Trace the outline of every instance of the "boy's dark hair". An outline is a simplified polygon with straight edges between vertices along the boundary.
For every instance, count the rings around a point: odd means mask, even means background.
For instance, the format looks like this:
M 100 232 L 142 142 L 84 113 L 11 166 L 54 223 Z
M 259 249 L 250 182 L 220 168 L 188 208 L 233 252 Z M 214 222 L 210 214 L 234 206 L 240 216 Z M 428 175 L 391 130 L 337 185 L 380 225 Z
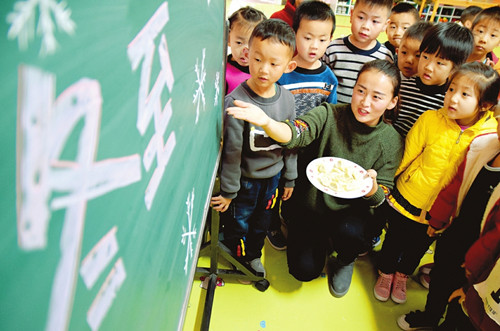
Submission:
M 294 31 L 297 32 L 300 24 L 301 20 L 304 19 L 315 21 L 332 21 L 333 23 L 332 29 L 330 34 L 330 38 L 333 34 L 335 29 L 336 23 L 335 15 L 333 11 L 329 5 L 321 1 L 305 1 L 296 9 L 293 20 L 293 24 L 292 26 Z
M 365 63 L 361 68 L 358 74 L 357 79 L 360 77 L 363 72 L 370 70 L 374 70 L 384 74 L 385 75 L 390 78 L 393 86 L 393 93 L 392 98 L 399 96 L 400 87 L 401 83 L 401 75 L 399 70 L 395 64 L 387 60 L 377 59 Z M 387 123 L 391 123 L 398 117 L 400 100 L 398 97 L 398 102 L 394 108 L 386 110 L 383 116 L 383 121 Z
M 295 51 L 295 34 L 291 27 L 287 23 L 280 19 L 267 19 L 257 24 L 254 29 L 249 40 L 249 45 L 251 45 L 254 38 L 258 38 L 262 40 L 270 39 L 277 42 L 289 47 L 293 55 Z
M 410 26 L 405 32 L 402 38 L 403 40 L 407 38 L 413 39 L 415 40 L 422 41 L 426 32 L 431 28 L 434 24 L 428 21 L 419 21 Z
M 462 11 L 460 18 L 461 23 L 464 24 L 465 24 L 466 21 L 473 21 L 475 16 L 482 10 L 482 8 L 478 6 L 469 6 Z
M 474 39 L 471 31 L 468 29 L 455 23 L 438 23 L 429 28 L 425 34 L 419 49 L 420 53 L 437 54 L 444 59 L 450 60 L 455 66 L 459 65 L 465 62 L 473 50 L 474 43 Z
M 415 20 L 418 21 L 420 20 L 420 16 L 418 11 L 415 6 L 409 3 L 406 3 L 402 2 L 397 4 L 391 9 L 391 15 L 393 14 L 408 13 L 414 16 Z
M 256 24 L 268 18 L 264 15 L 264 13 L 256 9 L 248 6 L 237 9 L 228 19 L 230 29 L 236 23 L 247 24 Z
M 500 24 L 500 6 L 493 6 L 495 7 L 490 7 L 482 10 L 477 14 L 472 24 L 471 29 L 472 29 L 480 22 L 486 20 L 492 20 L 496 22 L 498 24 Z
M 354 4 L 354 8 L 355 7 L 359 4 L 364 4 L 370 6 L 370 7 L 377 6 L 385 7 L 387 9 L 388 17 L 390 13 L 393 6 L 393 0 L 356 0 Z
M 489 108 L 497 104 L 497 100 L 500 90 L 500 79 L 499 75 L 492 67 L 482 63 L 476 61 L 463 64 L 452 74 L 449 80 L 449 85 L 455 78 L 464 76 L 476 83 L 474 87 L 479 97 L 478 100 L 478 105 L 481 107 Z

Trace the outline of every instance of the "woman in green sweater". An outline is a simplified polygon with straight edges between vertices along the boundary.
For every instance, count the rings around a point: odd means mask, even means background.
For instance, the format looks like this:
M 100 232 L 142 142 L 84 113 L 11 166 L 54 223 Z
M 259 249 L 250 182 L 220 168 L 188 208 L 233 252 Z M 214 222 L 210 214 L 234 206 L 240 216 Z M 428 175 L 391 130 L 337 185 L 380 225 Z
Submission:
M 354 263 L 357 256 L 370 248 L 372 238 L 380 233 L 383 224 L 374 215 L 374 209 L 383 203 L 386 194 L 393 186 L 394 174 L 401 160 L 405 142 L 385 117 L 386 112 L 396 113 L 400 83 L 400 74 L 395 65 L 385 60 L 375 60 L 365 64 L 360 70 L 353 92 L 351 104 L 323 104 L 291 122 L 278 122 L 271 119 L 257 107 L 251 104 L 235 101 L 235 107 L 227 107 L 227 112 L 236 118 L 248 121 L 262 127 L 270 137 L 287 148 L 303 148 L 310 160 L 321 157 L 330 156 L 343 158 L 356 163 L 365 169 L 373 180 L 373 188 L 361 198 L 347 199 L 335 197 L 320 191 L 307 180 L 305 166 L 298 169 L 299 174 L 294 193 L 283 215 L 288 223 L 287 253 L 289 272 L 298 280 L 309 281 L 318 277 L 324 268 L 326 257 L 336 252 L 336 257 L 329 258 L 329 285 L 331 293 L 337 297 L 345 296 L 350 286 Z

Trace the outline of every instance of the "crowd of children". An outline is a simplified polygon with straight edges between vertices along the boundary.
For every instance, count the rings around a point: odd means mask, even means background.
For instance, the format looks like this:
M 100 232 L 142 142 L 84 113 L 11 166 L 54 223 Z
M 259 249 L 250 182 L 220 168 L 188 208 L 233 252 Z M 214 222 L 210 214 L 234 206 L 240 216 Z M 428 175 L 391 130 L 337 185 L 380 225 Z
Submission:
M 427 278 L 429 289 L 425 310 L 407 313 L 396 320 L 401 329 L 438 328 L 445 330 L 500 330 L 500 301 L 499 296 L 500 258 L 500 125 L 497 121 L 500 111 L 500 77 L 496 69 L 500 64 L 492 50 L 500 46 L 500 5 L 484 9 L 472 6 L 464 10 L 459 23 L 433 23 L 421 21 L 414 5 L 407 3 L 393 4 L 393 0 L 357 0 L 350 14 L 351 34 L 332 40 L 336 21 L 331 6 L 319 0 L 288 0 L 284 8 L 267 19 L 263 13 L 250 7 L 241 8 L 230 16 L 228 42 L 231 52 L 227 59 L 224 138 L 220 173 L 221 191 L 212 198 L 211 207 L 221 212 L 225 245 L 240 260 L 257 273 L 266 274 L 261 258 L 265 237 L 276 249 L 286 249 L 289 273 L 302 282 L 317 279 L 326 266 L 330 291 L 334 297 L 343 297 L 349 290 L 355 262 L 359 255 L 371 249 L 373 241 L 385 230 L 383 245 L 376 257 L 378 277 L 373 290 L 375 298 L 382 301 L 406 302 L 406 284 L 432 242 L 436 241 L 434 260 Z M 361 197 L 352 199 L 339 198 L 320 191 L 307 179 L 306 168 L 310 161 L 325 156 L 344 158 L 365 168 L 374 186 Z M 384 30 L 389 40 L 383 45 L 377 39 Z M 439 324 L 447 309 L 445 321 Z

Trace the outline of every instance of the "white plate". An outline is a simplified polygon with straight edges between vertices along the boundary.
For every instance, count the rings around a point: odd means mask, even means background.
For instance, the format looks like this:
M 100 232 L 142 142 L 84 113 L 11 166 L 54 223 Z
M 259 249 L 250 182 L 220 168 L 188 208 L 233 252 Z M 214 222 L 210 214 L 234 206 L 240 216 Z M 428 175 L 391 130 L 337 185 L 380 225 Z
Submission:
M 367 194 L 372 189 L 373 181 L 370 177 L 366 177 L 367 171 L 354 162 L 345 159 L 334 157 L 322 157 L 314 160 L 309 163 L 306 169 L 307 178 L 316 188 L 323 192 L 336 197 L 349 199 L 361 197 Z M 318 166 L 323 165 L 328 169 L 335 167 L 348 168 L 360 173 L 362 179 L 356 182 L 356 188 L 352 190 L 335 190 L 322 184 L 318 178 Z

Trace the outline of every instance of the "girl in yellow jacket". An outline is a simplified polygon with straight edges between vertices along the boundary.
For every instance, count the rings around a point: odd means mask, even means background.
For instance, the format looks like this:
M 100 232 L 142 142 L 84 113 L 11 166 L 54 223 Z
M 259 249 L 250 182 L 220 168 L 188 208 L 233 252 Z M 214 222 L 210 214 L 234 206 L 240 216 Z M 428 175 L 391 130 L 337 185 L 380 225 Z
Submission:
M 374 287 L 374 296 L 381 301 L 387 301 L 389 297 L 396 303 L 406 303 L 406 282 L 408 277 L 419 264 L 420 260 L 434 239 L 427 234 L 428 225 L 427 214 L 439 192 L 451 181 L 473 138 L 484 133 L 496 132 L 497 123 L 490 108 L 496 104 L 500 88 L 500 79 L 498 73 L 490 67 L 478 62 L 464 64 L 451 76 L 442 109 L 426 111 L 417 121 L 410 131 L 406 139 L 403 159 L 396 173 L 396 184 L 383 207 L 383 213 L 388 222 L 388 229 L 385 236 L 384 243 L 379 255 L 378 266 L 380 275 Z

